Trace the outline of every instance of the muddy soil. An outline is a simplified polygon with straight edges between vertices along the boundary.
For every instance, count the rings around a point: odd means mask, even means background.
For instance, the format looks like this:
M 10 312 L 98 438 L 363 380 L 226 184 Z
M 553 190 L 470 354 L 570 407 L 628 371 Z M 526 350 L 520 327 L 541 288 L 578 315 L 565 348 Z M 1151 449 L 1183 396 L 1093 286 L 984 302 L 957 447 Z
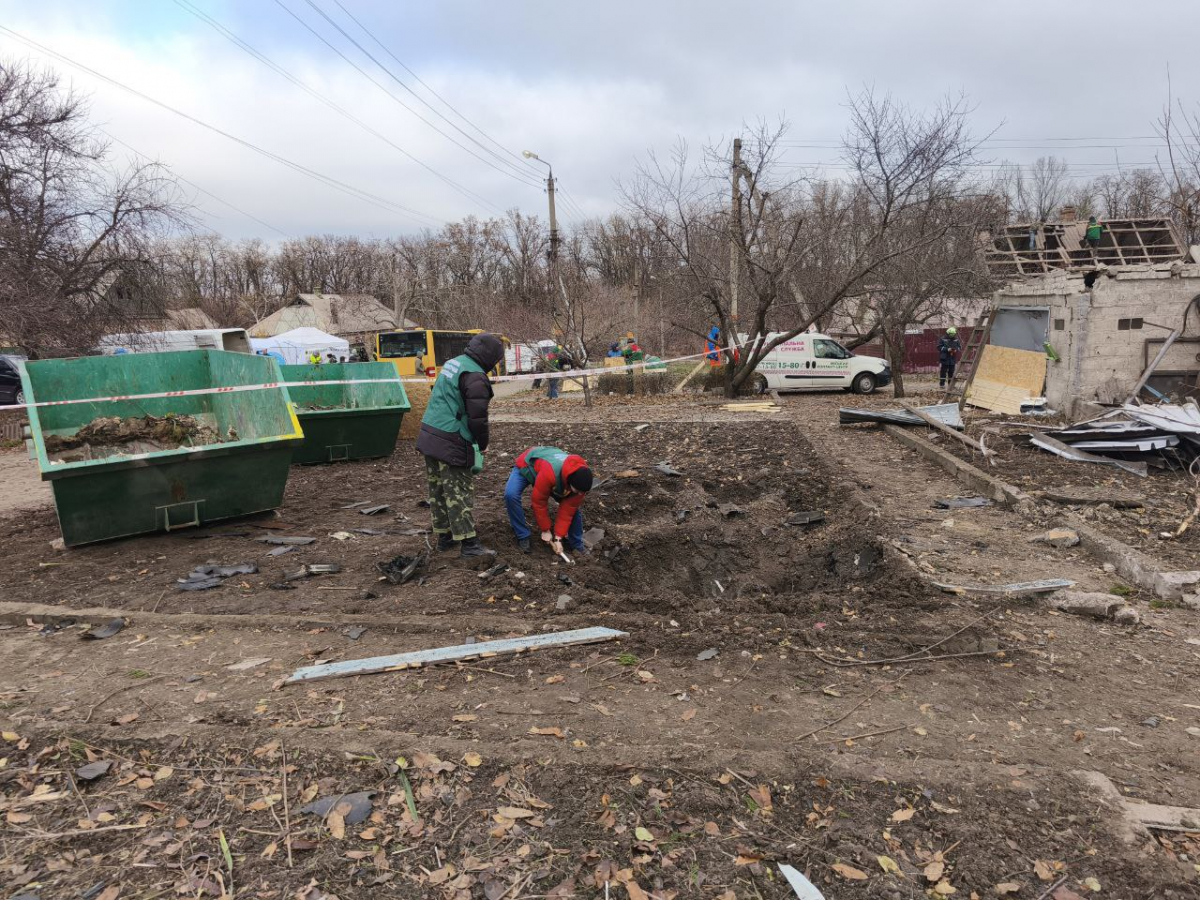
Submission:
M 120 455 L 129 455 L 213 444 L 237 439 L 234 433 L 223 436 L 211 425 L 188 415 L 179 416 L 169 415 L 160 417 L 148 415 L 135 418 L 99 417 L 70 435 L 51 434 L 45 437 L 46 454 L 52 462 L 76 462 Z
M 184 534 L 154 536 L 55 553 L 52 510 L 5 519 L 3 599 L 54 604 L 68 617 L 101 604 L 127 614 L 130 624 L 113 639 L 81 641 L 78 625 L 45 632 L 19 606 L 0 605 L 0 722 L 6 730 L 0 803 L 21 803 L 3 829 L 10 893 L 44 883 L 43 896 L 73 896 L 105 879 L 133 897 L 219 895 L 231 879 L 219 836 L 229 842 L 235 897 L 603 897 L 606 879 L 613 897 L 788 898 L 773 862 L 805 869 L 830 899 L 927 896 L 990 897 L 1009 883 L 1017 900 L 1036 900 L 1058 881 L 1077 894 L 1136 899 L 1200 897 L 1188 838 L 1150 850 L 1119 843 L 1115 815 L 1070 773 L 1097 769 L 1129 796 L 1178 805 L 1200 805 L 1195 682 L 1200 673 L 1200 616 L 1140 604 L 1145 624 L 1131 629 L 1057 614 L 1030 600 L 945 595 L 928 581 L 1026 580 L 1061 573 L 1101 591 L 1110 575 L 1077 551 L 1030 550 L 1027 524 L 1000 508 L 936 512 L 930 501 L 963 489 L 881 433 L 836 427 L 837 397 L 800 398 L 772 417 L 717 412 L 704 404 L 650 403 L 593 410 L 542 401 L 499 403 L 489 466 L 479 481 L 478 524 L 510 570 L 486 580 L 450 555 L 434 555 L 423 584 L 381 584 L 375 563 L 426 549 L 421 460 L 405 445 L 389 460 L 294 469 L 280 513 Z M 586 524 L 606 531 L 594 555 L 569 568 L 548 554 L 515 553 L 499 496 L 513 455 L 542 442 L 583 453 L 602 477 L 625 470 L 587 499 Z M 615 643 L 275 689 L 296 666 L 592 625 L 629 632 Z M 376 789 L 375 820 L 344 828 L 297 813 L 314 796 Z M 263 571 L 197 594 L 175 591 L 174 580 L 208 561 L 258 563 Z M 88 761 L 88 751 L 118 768 L 75 793 L 64 773 Z M 339 563 L 343 571 L 269 588 L 299 563 Z M 317 542 L 274 558 L 260 537 L 313 536 Z M 796 513 L 820 511 L 824 522 L 785 525 Z M 419 825 L 393 762 L 401 755 Z M 377 516 L 360 515 L 361 503 L 392 505 Z M 368 627 L 356 640 L 345 629 L 351 620 Z M 291 867 L 282 835 L 294 835 Z
M 213 748 L 210 735 L 130 742 L 78 736 L 53 741 L 26 737 L 10 753 L 5 793 L 44 798 L 22 808 L 5 859 L 10 890 L 48 888 L 64 898 L 117 886 L 121 897 L 187 896 L 322 897 L 654 897 L 793 898 L 774 865 L 787 861 L 838 900 L 915 897 L 938 885 L 965 895 L 994 896 L 997 884 L 1014 896 L 1034 896 L 1061 878 L 1066 885 L 1099 884 L 1105 897 L 1193 897 L 1169 869 L 1148 880 L 1134 867 L 1115 863 L 1125 852 L 1105 831 L 1101 812 L 1068 787 L 1050 795 L 1042 777 L 1019 767 L 995 770 L 991 780 L 960 787 L 933 780 L 924 790 L 818 763 L 794 770 L 785 778 L 725 767 L 698 770 L 538 759 L 503 760 L 473 749 L 436 752 L 413 743 L 380 757 L 371 749 L 337 752 L 281 732 L 260 732 Z M 326 816 L 304 812 L 313 802 L 369 793 Z M 76 781 L 73 772 L 92 762 L 111 767 L 92 782 Z M 1186 850 L 1196 845 L 1185 836 L 1176 843 Z

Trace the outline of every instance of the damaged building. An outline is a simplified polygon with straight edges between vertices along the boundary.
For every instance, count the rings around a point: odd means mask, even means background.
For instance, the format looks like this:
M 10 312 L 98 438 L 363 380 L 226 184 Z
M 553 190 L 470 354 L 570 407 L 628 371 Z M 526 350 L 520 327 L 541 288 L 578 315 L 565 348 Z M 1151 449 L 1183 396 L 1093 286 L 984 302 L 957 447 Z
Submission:
M 983 254 L 993 275 L 1013 278 L 996 293 L 990 334 L 966 402 L 1003 412 L 1017 412 L 1022 399 L 1042 393 L 1048 406 L 1073 417 L 1098 412 L 1095 403 L 1119 404 L 1131 397 L 1147 369 L 1157 360 L 1147 382 L 1147 400 L 1155 396 L 1195 397 L 1200 376 L 1200 266 L 1172 223 L 1163 219 L 1105 221 L 1099 246 L 1091 249 L 1083 240 L 1086 224 L 1073 221 L 1073 211 L 1065 210 L 1064 221 L 1053 226 L 1016 225 L 989 239 Z

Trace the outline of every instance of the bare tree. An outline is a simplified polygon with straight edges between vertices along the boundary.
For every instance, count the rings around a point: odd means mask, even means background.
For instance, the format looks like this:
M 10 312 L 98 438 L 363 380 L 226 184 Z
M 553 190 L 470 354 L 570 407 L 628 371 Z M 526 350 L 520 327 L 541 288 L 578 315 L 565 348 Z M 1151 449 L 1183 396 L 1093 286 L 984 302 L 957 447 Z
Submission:
M 1200 240 L 1200 111 L 1188 112 L 1180 101 L 1176 110 L 1174 100 L 1168 92 L 1168 98 L 1155 129 L 1166 144 L 1166 158 L 1159 160 L 1160 174 L 1166 185 L 1165 201 L 1175 222 L 1183 230 L 1186 243 L 1193 244 Z
M 1041 222 L 1049 221 L 1053 218 L 1068 199 L 1070 187 L 1069 165 L 1066 161 L 1053 156 L 1039 158 L 1030 166 L 1023 184 L 1026 193 L 1022 200 L 1022 207 L 1032 219 Z
M 182 195 L 166 170 L 156 164 L 136 163 L 119 170 L 108 163 L 107 148 L 86 123 L 84 105 L 78 96 L 61 90 L 54 74 L 0 60 L 0 301 L 9 342 L 33 356 L 84 351 L 106 330 L 134 330 L 137 318 L 151 311 L 133 307 L 124 295 L 108 290 L 122 277 L 138 277 L 151 268 L 153 240 L 166 228 L 182 221 Z M 142 294 L 140 300 L 157 304 L 162 299 Z
M 852 174 L 844 181 L 780 178 L 775 153 L 786 128 L 759 127 L 747 143 L 744 164 L 748 188 L 736 210 L 720 204 L 732 161 L 720 151 L 710 151 L 710 160 L 725 164 L 693 173 L 683 144 L 665 165 L 652 154 L 635 181 L 624 188 L 627 205 L 652 227 L 675 256 L 681 277 L 727 339 L 739 335 L 740 350 L 726 352 L 726 392 L 731 396 L 749 382 L 762 358 L 778 345 L 828 318 L 849 298 L 863 294 L 888 264 L 941 240 L 958 223 L 944 212 L 964 189 L 966 168 L 976 149 L 966 130 L 967 102 L 952 98 L 921 115 L 890 99 L 866 90 L 850 98 L 851 121 L 844 144 L 844 157 Z M 736 318 L 731 301 L 734 284 L 746 302 Z

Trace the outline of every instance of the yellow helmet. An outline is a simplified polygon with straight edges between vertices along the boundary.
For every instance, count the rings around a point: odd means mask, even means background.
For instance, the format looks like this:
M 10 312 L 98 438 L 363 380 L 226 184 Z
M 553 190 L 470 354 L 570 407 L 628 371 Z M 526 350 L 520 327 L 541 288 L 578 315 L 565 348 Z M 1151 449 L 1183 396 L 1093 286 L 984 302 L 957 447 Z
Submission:
M 958 333 L 956 327 L 950 326 L 946 332 L 948 336 L 954 336 Z

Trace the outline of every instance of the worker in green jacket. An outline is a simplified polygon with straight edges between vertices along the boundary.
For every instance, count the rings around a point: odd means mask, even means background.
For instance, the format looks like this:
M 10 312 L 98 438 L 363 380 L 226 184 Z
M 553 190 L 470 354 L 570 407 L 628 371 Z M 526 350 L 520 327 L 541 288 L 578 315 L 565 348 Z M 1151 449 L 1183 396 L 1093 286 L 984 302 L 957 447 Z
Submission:
M 1085 234 L 1085 244 L 1094 251 L 1099 245 L 1103 231 L 1103 226 L 1097 220 L 1095 216 L 1089 217 L 1087 228 Z
M 487 450 L 489 442 L 488 408 L 493 395 L 487 373 L 503 359 L 503 344 L 494 334 L 480 333 L 473 336 L 464 353 L 446 362 L 435 382 L 421 424 L 416 447 L 425 457 L 433 531 L 437 538 L 437 551 L 449 551 L 460 545 L 460 556 L 467 558 L 491 556 L 495 553 L 483 546 L 476 532 L 473 514 L 476 455 Z

